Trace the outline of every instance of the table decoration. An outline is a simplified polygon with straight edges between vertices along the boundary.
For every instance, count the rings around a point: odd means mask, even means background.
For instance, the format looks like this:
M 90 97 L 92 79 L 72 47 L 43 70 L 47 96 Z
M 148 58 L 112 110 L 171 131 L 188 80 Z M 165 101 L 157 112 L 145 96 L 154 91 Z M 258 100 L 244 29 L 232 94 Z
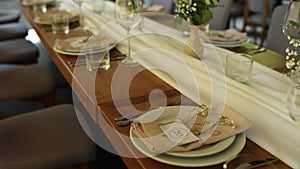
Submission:
M 220 0 L 175 0 L 176 8 L 175 10 L 175 14 L 177 18 L 174 24 L 178 24 L 176 23 L 182 24 L 183 20 L 187 20 L 187 24 L 188 26 L 187 27 L 185 23 L 182 27 L 185 27 L 190 30 L 188 31 L 183 30 L 183 34 L 190 37 L 188 44 L 188 46 L 184 48 L 184 52 L 190 55 L 201 59 L 203 55 L 203 46 L 202 41 L 198 40 L 198 36 L 197 31 L 198 29 L 202 31 L 207 32 L 209 29 L 208 21 L 213 18 L 213 14 L 210 10 L 210 8 L 216 7 L 219 1 Z M 199 51 L 194 51 L 196 49 Z
M 289 78 L 291 76 L 300 64 L 299 50 L 300 42 L 300 2 L 294 1 L 290 1 L 287 12 L 286 11 L 284 22 L 282 29 L 284 34 L 288 38 L 290 46 L 286 49 L 286 68 L 290 70 L 288 74 Z
M 207 24 L 209 20 L 210 20 L 213 18 L 213 14 L 210 10 L 210 8 L 216 7 L 219 2 L 219 0 L 175 0 L 176 7 L 175 11 L 175 15 L 180 18 L 187 20 L 192 24 L 195 25 L 200 25 Z
M 195 107 L 191 106 L 185 107 L 174 107 L 161 112 L 161 114 L 157 113 L 158 114 L 155 120 L 147 118 L 143 120 L 143 116 L 134 121 L 131 126 L 134 132 L 151 152 L 159 154 L 165 152 L 178 152 L 191 151 L 205 145 L 212 144 L 239 133 L 243 132 L 251 126 L 250 122 L 227 106 L 225 105 L 224 111 L 221 115 L 221 118 L 218 114 L 222 111 L 223 103 L 212 108 L 212 111 L 208 110 L 205 106 Z M 177 140 L 173 140 L 178 134 L 183 135 Z M 208 117 L 208 113 L 216 118 L 212 120 Z M 188 133 L 183 133 L 187 131 L 189 129 Z M 186 125 L 186 128 L 182 127 Z
M 198 31 L 198 27 L 193 25 L 189 25 L 190 29 L 190 36 L 187 42 L 187 44 L 184 48 L 184 53 L 185 53 L 198 59 L 201 59 L 203 55 L 204 49 L 203 43 L 201 39 Z

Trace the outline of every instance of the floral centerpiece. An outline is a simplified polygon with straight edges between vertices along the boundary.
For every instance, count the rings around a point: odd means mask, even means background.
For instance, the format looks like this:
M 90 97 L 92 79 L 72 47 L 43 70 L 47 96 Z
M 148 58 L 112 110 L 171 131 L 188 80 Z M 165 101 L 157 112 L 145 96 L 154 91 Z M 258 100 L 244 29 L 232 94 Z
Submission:
M 209 20 L 210 20 L 213 18 L 213 14 L 210 10 L 210 8 L 216 7 L 218 5 L 219 1 L 220 0 L 174 0 L 176 5 L 175 14 L 177 16 L 180 18 L 187 20 L 192 24 L 194 25 L 198 25 L 207 24 Z

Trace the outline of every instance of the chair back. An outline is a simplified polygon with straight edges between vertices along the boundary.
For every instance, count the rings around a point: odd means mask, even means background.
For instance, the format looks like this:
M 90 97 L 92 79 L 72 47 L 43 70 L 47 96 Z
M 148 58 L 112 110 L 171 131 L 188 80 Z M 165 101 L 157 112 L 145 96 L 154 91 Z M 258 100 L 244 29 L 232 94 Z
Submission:
M 213 13 L 213 19 L 209 21 L 209 25 L 211 29 L 218 30 L 223 30 L 227 28 L 228 26 L 229 19 L 230 15 L 230 11 L 232 4 L 232 0 L 220 0 L 220 1 L 217 7 L 211 8 L 211 10 Z
M 278 3 L 277 0 L 258 0 L 260 1 L 254 0 L 248 0 L 249 6 L 249 11 L 253 13 L 261 14 L 265 11 L 263 10 L 267 10 L 268 15 L 271 16 L 273 10 L 275 6 Z M 268 4 L 266 7 L 265 4 Z M 265 2 L 266 1 L 268 2 Z
M 266 48 L 277 52 L 283 54 L 281 55 L 285 55 L 285 50 L 288 46 L 289 43 L 287 37 L 283 34 L 282 30 L 282 26 L 284 21 L 284 17 L 287 10 L 288 5 L 278 5 L 274 10 L 272 14 L 266 41 Z

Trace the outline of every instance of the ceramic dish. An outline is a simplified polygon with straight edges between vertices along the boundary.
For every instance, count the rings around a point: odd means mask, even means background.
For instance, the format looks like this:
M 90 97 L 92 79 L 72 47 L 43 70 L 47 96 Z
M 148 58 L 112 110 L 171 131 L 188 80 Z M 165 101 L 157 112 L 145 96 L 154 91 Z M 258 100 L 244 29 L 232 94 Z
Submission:
M 70 48 L 70 50 L 66 50 L 60 49 L 57 45 L 56 43 L 53 47 L 53 49 L 57 52 L 61 54 L 77 56 L 81 54 L 81 49 L 75 48 L 71 50 Z M 80 36 L 78 37 L 74 37 L 66 39 L 63 40 L 67 42 L 68 43 L 76 43 L 78 45 L 79 42 L 82 42 L 82 46 L 84 46 L 86 41 L 85 40 L 89 38 L 85 36 Z M 110 45 L 110 49 L 112 49 L 115 45 L 115 43 L 111 43 Z M 84 44 L 83 42 L 84 40 Z
M 234 141 L 229 147 L 222 151 L 214 154 L 200 157 L 180 157 L 166 154 L 154 155 L 146 148 L 140 139 L 136 139 L 137 136 L 133 133 L 132 129 L 130 129 L 130 137 L 133 144 L 139 151 L 146 155 L 154 160 L 167 164 L 176 166 L 187 167 L 201 167 L 214 165 L 219 164 L 226 161 L 229 158 L 236 155 L 244 148 L 246 141 L 246 135 L 247 134 L 243 133 L 236 135 L 236 139 Z
M 243 39 L 239 41 L 228 42 L 214 41 L 206 42 L 209 43 L 210 43 L 216 46 L 221 47 L 239 47 L 244 45 L 248 43 L 249 43 L 250 39 L 249 41 L 249 38 L 244 38 L 246 39 Z
M 192 151 L 180 152 L 166 152 L 166 154 L 181 157 L 200 157 L 214 154 L 222 151 L 230 146 L 234 141 L 236 136 L 235 135 L 228 138 L 218 142 L 214 144 L 204 146 L 200 148 L 196 149 Z
M 55 3 L 56 0 L 36 0 L 38 1 L 32 0 L 23 0 L 22 3 L 22 5 L 27 6 L 32 6 L 36 4 L 50 4 Z

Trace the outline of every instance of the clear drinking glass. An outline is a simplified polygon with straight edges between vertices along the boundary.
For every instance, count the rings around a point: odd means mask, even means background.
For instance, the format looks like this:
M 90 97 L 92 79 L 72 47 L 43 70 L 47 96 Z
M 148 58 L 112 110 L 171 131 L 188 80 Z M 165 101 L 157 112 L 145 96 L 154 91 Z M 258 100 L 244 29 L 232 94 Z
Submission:
M 141 18 L 140 12 L 142 7 L 141 6 L 140 0 L 116 0 L 116 5 L 115 16 L 117 20 L 117 21 L 120 25 L 122 27 L 127 31 L 128 41 L 128 52 L 127 56 L 120 64 L 120 65 L 128 67 L 133 67 L 139 65 L 139 63 L 133 59 L 131 58 L 130 49 L 131 51 L 130 44 L 130 31 L 138 25 L 140 24 Z
M 288 39 L 290 41 L 289 46 L 286 50 L 287 55 L 286 60 L 286 66 L 290 71 L 289 76 L 292 74 L 295 69 L 297 65 L 296 63 L 299 61 L 299 57 L 298 52 L 299 54 L 300 38 L 300 2 L 292 1 L 289 4 L 288 9 L 285 16 L 283 27 L 283 32 Z
M 83 20 L 84 18 L 82 10 L 82 4 L 87 0 L 72 0 L 79 6 L 80 14 L 79 23 L 81 28 L 83 29 L 84 27 L 84 22 L 83 24 L 84 21 Z

